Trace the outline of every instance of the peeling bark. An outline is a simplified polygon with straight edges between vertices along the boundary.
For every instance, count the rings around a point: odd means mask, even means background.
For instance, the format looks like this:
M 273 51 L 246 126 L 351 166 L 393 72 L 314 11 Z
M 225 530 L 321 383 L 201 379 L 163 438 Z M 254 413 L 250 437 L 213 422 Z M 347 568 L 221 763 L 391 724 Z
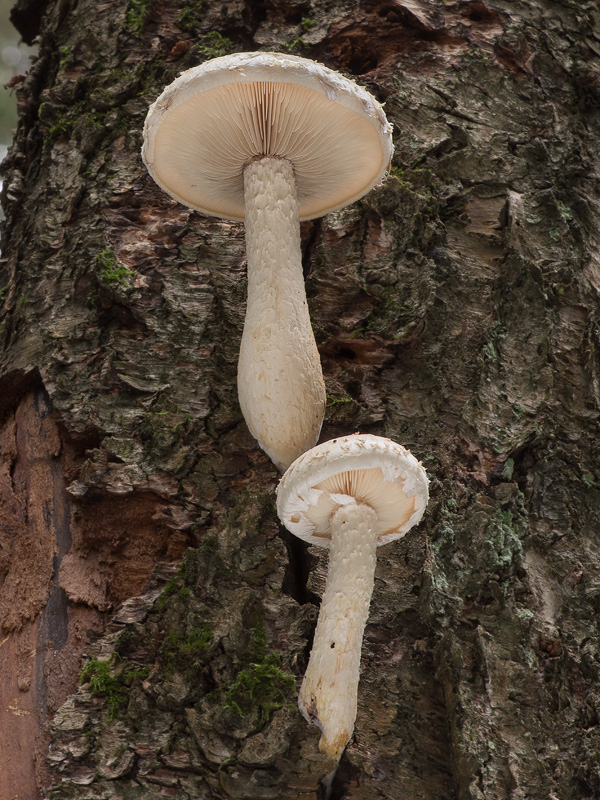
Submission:
M 76 800 L 123 798 L 302 798 L 329 797 L 443 800 L 579 800 L 600 794 L 598 649 L 600 477 L 597 455 L 600 396 L 598 179 L 600 12 L 593 0 L 369 0 L 192 2 L 19 0 L 12 17 L 28 41 L 40 32 L 40 58 L 18 89 L 20 121 L 5 167 L 0 326 L 0 787 L 10 798 Z M 287 48 L 354 76 L 379 98 L 395 128 L 395 160 L 388 181 L 350 208 L 302 225 L 303 262 L 311 315 L 327 385 L 328 405 L 322 440 L 360 430 L 390 436 L 421 458 L 431 478 L 431 505 L 420 527 L 381 552 L 364 643 L 355 732 L 336 773 L 294 705 L 313 634 L 327 561 L 282 531 L 273 504 L 277 472 L 249 435 L 237 404 L 236 373 L 246 294 L 243 227 L 194 213 L 165 197 L 145 172 L 139 154 L 143 121 L 149 104 L 179 72 L 223 51 Z

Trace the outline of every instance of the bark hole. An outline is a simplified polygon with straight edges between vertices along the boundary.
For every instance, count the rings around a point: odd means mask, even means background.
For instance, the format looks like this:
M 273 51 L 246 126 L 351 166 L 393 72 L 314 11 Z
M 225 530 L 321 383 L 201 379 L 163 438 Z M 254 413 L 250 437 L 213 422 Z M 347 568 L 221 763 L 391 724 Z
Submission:
M 285 572 L 282 590 L 300 604 L 312 603 L 318 606 L 320 602 L 319 598 L 307 588 L 308 577 L 314 565 L 314 560 L 308 552 L 308 545 L 282 528 L 281 537 L 287 549 L 289 561 Z
M 338 767 L 333 772 L 322 777 L 319 783 L 316 796 L 317 800 L 343 800 L 348 797 L 348 792 L 354 776 L 354 782 L 356 781 L 357 771 L 350 763 L 344 752 L 341 757 Z

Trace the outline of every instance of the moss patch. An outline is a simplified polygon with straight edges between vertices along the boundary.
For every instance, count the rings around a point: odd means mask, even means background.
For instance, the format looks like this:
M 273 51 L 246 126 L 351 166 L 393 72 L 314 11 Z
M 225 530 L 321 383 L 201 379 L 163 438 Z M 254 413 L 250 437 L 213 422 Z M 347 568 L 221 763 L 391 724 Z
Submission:
M 260 727 L 270 720 L 274 711 L 284 706 L 295 689 L 295 676 L 280 669 L 280 655 L 267 649 L 265 624 L 261 622 L 254 627 L 255 638 L 253 650 L 239 664 L 240 669 L 233 683 L 227 688 L 225 707 L 241 717 L 246 717 L 257 711 Z
M 132 687 L 135 681 L 147 677 L 150 671 L 150 667 L 137 668 L 120 661 L 114 653 L 108 660 L 93 659 L 82 669 L 80 680 L 81 684 L 89 683 L 89 689 L 91 696 L 101 696 L 106 698 L 107 706 L 107 717 L 110 722 L 121 709 L 127 705 Z

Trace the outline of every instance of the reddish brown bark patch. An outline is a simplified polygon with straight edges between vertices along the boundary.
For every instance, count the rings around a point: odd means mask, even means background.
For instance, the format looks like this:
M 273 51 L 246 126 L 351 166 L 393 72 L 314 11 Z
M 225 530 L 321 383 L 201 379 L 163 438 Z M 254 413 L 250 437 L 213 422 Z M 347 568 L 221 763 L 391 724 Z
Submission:
M 123 497 L 105 496 L 94 499 L 79 501 L 73 513 L 71 529 L 73 539 L 71 551 L 63 560 L 60 571 L 60 583 L 70 600 L 104 610 L 140 593 L 157 562 L 164 559 L 181 557 L 188 543 L 179 533 L 157 523 L 156 518 L 165 501 L 150 493 L 134 493 Z
M 0 783 L 3 797 L 25 800 L 38 797 L 34 759 L 34 744 L 39 736 L 40 720 L 39 702 L 36 691 L 29 689 L 39 678 L 36 650 L 37 633 L 35 622 L 29 622 L 19 631 L 4 637 L 0 644 L 0 673 L 2 677 L 0 684 Z
M 10 414 L 0 431 L 0 625 L 5 632 L 20 628 L 24 621 L 34 619 L 46 602 L 52 576 L 56 533 L 52 513 L 54 488 L 51 461 L 60 452 L 60 441 L 54 424 L 48 416 L 42 417 L 36 408 L 35 394 L 31 393 L 26 396 L 14 413 Z
M 45 729 L 48 718 L 76 688 L 81 668 L 81 657 L 92 639 L 102 634 L 108 609 L 128 598 L 141 593 L 158 560 L 179 559 L 188 545 L 187 535 L 164 524 L 165 500 L 152 492 L 133 492 L 123 497 L 107 494 L 73 499 L 64 487 L 77 477 L 85 454 L 62 435 L 40 384 L 4 408 L 5 419 L 0 428 L 0 736 L 0 784 L 2 797 L 29 800 L 38 796 L 39 787 L 49 784 L 45 756 L 47 749 Z

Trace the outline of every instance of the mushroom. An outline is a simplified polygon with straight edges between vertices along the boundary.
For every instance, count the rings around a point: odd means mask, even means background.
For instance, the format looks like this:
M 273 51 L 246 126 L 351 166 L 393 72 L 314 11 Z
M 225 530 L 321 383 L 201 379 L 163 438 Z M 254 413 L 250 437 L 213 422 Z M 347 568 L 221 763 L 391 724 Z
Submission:
M 166 88 L 150 108 L 145 124 L 142 157 L 151 175 L 163 190 L 180 202 L 207 215 L 246 222 L 246 245 L 248 276 L 248 300 L 238 368 L 238 391 L 241 409 L 251 433 L 281 471 L 318 440 L 325 407 L 325 391 L 319 356 L 310 322 L 303 277 L 299 222 L 321 216 L 356 201 L 383 179 L 392 156 L 391 128 L 380 105 L 367 91 L 332 70 L 307 59 L 269 52 L 235 54 L 215 59 L 187 71 Z
M 424 468 L 410 452 L 387 438 L 355 434 L 323 443 L 306 452 L 294 462 L 282 477 L 277 490 L 277 508 L 280 519 L 289 531 L 307 542 L 330 548 L 328 573 L 311 654 L 299 695 L 299 708 L 306 719 L 321 728 L 320 750 L 331 758 L 339 759 L 352 734 L 356 717 L 361 647 L 373 589 L 377 546 L 401 537 L 422 518 L 428 499 L 428 481 Z

